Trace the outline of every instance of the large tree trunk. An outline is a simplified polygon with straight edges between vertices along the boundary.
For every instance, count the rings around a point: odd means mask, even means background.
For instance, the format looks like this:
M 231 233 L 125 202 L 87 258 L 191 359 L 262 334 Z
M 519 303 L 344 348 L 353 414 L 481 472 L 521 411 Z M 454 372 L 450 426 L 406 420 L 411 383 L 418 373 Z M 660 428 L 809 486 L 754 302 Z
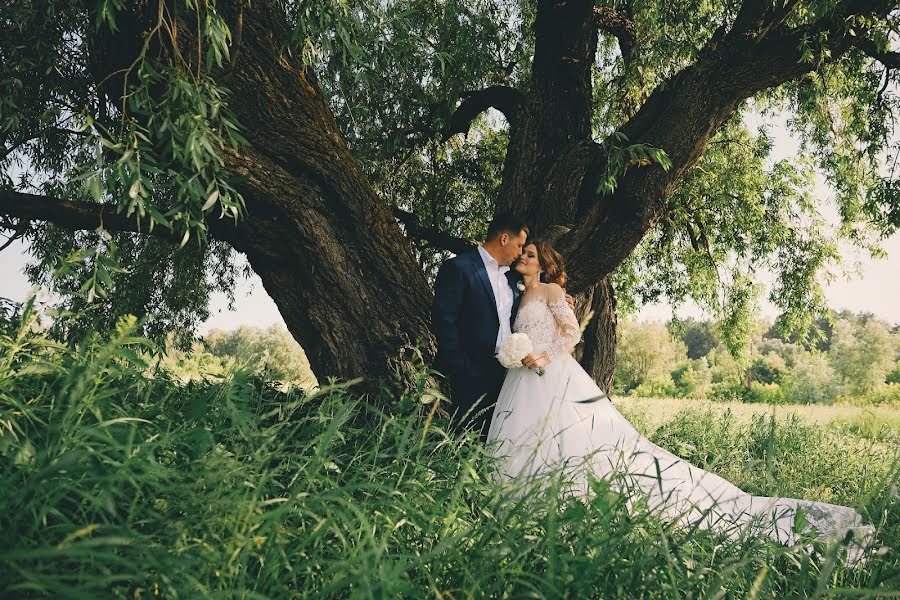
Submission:
M 512 125 L 497 209 L 519 213 L 526 217 L 535 236 L 556 239 L 563 229 L 576 221 L 579 190 L 578 186 L 563 190 L 550 186 L 559 157 L 575 142 L 590 142 L 592 138 L 591 119 L 593 105 L 591 76 L 598 40 L 598 31 L 593 19 L 593 1 L 578 0 L 564 3 L 544 1 L 539 3 L 535 29 L 536 42 L 533 69 L 529 92 Z M 575 304 L 580 317 L 590 311 L 594 312 L 575 355 L 582 365 L 606 392 L 610 388 L 614 366 L 616 314 L 612 287 L 607 277 L 595 286 L 579 291 Z
M 247 199 L 248 218 L 239 223 L 235 248 L 244 252 L 283 316 L 290 331 L 306 350 L 316 374 L 366 378 L 373 382 L 395 371 L 402 354 L 421 341 L 427 356 L 432 353 L 429 312 L 431 293 L 399 226 L 386 205 L 381 202 L 338 132 L 330 110 L 310 74 L 284 55 L 281 44 L 287 35 L 283 19 L 260 8 L 258 14 L 245 19 L 244 43 L 229 83 L 240 91 L 230 103 L 243 125 L 250 147 L 230 159 L 235 171 L 248 177 L 241 190 Z
M 580 301 L 577 305 L 579 319 L 583 320 L 587 314 L 593 313 L 583 332 L 582 342 L 576 349 L 575 356 L 601 389 L 608 393 L 611 392 L 615 366 L 617 338 L 617 322 L 616 303 L 613 286 L 608 276 L 598 284 L 590 288 L 588 292 L 579 296 Z

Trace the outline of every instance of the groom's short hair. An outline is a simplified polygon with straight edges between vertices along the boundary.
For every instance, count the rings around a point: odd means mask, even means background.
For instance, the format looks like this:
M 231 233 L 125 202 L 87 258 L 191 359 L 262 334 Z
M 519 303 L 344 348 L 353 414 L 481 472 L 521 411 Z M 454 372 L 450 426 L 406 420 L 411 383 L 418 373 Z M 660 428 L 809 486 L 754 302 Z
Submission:
M 499 237 L 503 233 L 507 233 L 514 237 L 524 230 L 528 235 L 529 229 L 524 219 L 511 213 L 499 213 L 494 216 L 489 225 L 486 236 L 486 241 L 491 241 Z

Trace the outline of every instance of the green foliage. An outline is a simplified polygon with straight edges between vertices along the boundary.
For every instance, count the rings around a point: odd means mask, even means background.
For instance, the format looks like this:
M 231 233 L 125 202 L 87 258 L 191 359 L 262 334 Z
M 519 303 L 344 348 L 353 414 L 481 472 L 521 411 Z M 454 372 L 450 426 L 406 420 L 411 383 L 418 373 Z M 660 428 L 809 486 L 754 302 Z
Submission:
M 749 388 L 744 395 L 744 401 L 771 404 L 785 404 L 788 400 L 782 387 L 776 383 L 771 383 L 752 381 Z
M 420 153 L 413 153 L 380 188 L 381 196 L 392 205 L 412 213 L 423 224 L 463 239 L 482 240 L 495 207 L 495 192 L 501 181 L 502 165 L 508 139 L 506 132 L 495 132 L 482 123 L 475 123 L 470 132 L 470 136 L 479 138 L 477 143 L 470 143 L 454 138 L 445 144 L 431 143 Z M 449 256 L 447 252 L 421 242 L 413 243 L 423 269 L 430 280 L 434 278 L 440 264 Z
M 703 321 L 692 318 L 684 320 L 677 320 L 673 319 L 670 325 L 674 332 L 685 344 L 687 348 L 687 356 L 691 359 L 698 359 L 707 355 L 719 342 L 719 340 L 713 324 L 707 321 Z
M 60 307 L 85 315 L 84 322 L 104 330 L 126 313 L 146 314 L 145 332 L 159 338 L 171 330 L 190 330 L 205 319 L 208 296 L 215 288 L 229 292 L 240 266 L 228 246 L 206 243 L 206 217 L 238 218 L 244 206 L 223 161 L 242 141 L 236 120 L 228 108 L 229 91 L 210 76 L 229 59 L 230 31 L 213 3 L 169 2 L 168 11 L 189 10 L 200 22 L 198 46 L 205 54 L 201 64 L 190 64 L 158 49 L 175 43 L 175 31 L 169 22 L 173 13 L 160 13 L 159 20 L 134 50 L 136 56 L 114 58 L 128 61 L 122 69 L 100 82 L 95 71 L 107 57 L 103 37 L 118 30 L 125 4 L 114 0 L 86 5 L 68 0 L 7 3 L 0 9 L 3 45 L 0 49 L 0 145 L 0 187 L 92 201 L 141 220 L 148 228 L 164 227 L 184 245 L 194 236 L 196 242 L 179 252 L 162 241 L 128 234 L 114 234 L 106 240 L 91 232 L 72 233 L 49 225 L 32 225 L 28 233 L 35 262 L 28 271 L 33 282 L 49 283 L 61 257 L 82 257 L 81 266 L 71 262 L 56 292 L 66 293 Z M 88 314 L 82 311 L 88 303 L 96 306 Z
M 699 359 L 693 360 L 684 356 L 680 348 L 669 347 L 660 325 L 623 322 L 614 388 L 620 393 L 646 397 L 681 397 L 777 404 L 790 403 L 844 403 L 862 405 L 893 404 L 896 400 L 896 383 L 892 378 L 898 367 L 899 331 L 869 314 L 856 314 L 843 311 L 829 316 L 827 334 L 819 340 L 825 351 L 772 337 L 776 332 L 766 323 L 748 320 L 743 326 L 750 340 L 743 346 L 745 353 L 739 362 L 717 335 L 713 321 L 672 321 L 668 327 L 690 351 L 690 342 L 707 350 Z
M 676 388 L 675 397 L 703 397 L 710 387 L 712 379 L 712 372 L 708 363 L 704 356 L 696 360 L 691 360 L 681 365 L 671 372 L 671 376 Z
M 877 406 L 881 405 L 888 406 L 900 406 L 900 384 L 896 383 L 889 383 L 886 385 L 878 387 L 866 393 L 860 394 L 853 394 L 839 397 L 841 401 L 851 404 L 865 406 Z
M 598 194 L 610 194 L 615 190 L 618 180 L 623 177 L 630 167 L 647 165 L 655 163 L 667 171 L 671 166 L 671 161 L 663 150 L 643 144 L 629 144 L 627 136 L 620 132 L 613 132 L 601 143 L 601 151 L 606 155 L 605 172 L 600 176 L 597 188 Z
M 667 526 L 598 481 L 585 501 L 560 494 L 560 481 L 549 476 L 538 488 L 496 485 L 479 442 L 446 434 L 443 420 L 431 418 L 432 406 L 411 392 L 399 398 L 357 398 L 343 385 L 324 386 L 316 395 L 286 394 L 240 370 L 221 381 L 203 380 L 182 384 L 151 368 L 139 352 L 148 342 L 135 337 L 133 319 L 75 349 L 58 346 L 33 329 L 35 314 L 28 306 L 13 335 L 0 337 L 0 486 L 0 528 L 5 534 L 0 549 L 0 588 L 5 596 L 92 597 L 309 597 L 418 596 L 462 590 L 474 595 L 669 598 L 675 596 L 807 596 L 844 590 L 876 595 L 896 588 L 896 556 L 874 551 L 867 563 L 852 569 L 841 564 L 840 545 L 782 548 L 765 539 L 731 538 Z M 687 412 L 651 435 L 654 440 L 754 492 L 858 505 L 877 528 L 880 544 L 897 547 L 900 523 L 888 483 L 897 475 L 888 455 L 846 429 L 840 436 L 798 423 L 776 424 L 765 419 L 740 427 L 707 413 Z
M 750 364 L 748 375 L 751 382 L 758 382 L 764 384 L 777 384 L 782 381 L 788 369 L 787 364 L 784 358 L 778 354 L 774 353 L 767 353 L 754 356 Z
M 441 163 L 431 164 L 433 149 L 427 146 L 438 137 L 463 93 L 497 84 L 518 85 L 527 82 L 528 46 L 533 45 L 522 37 L 532 35 L 518 2 L 499 0 L 450 0 L 438 3 L 427 0 L 399 0 L 377 3 L 354 0 L 347 2 L 298 2 L 291 12 L 297 24 L 295 35 L 303 40 L 303 52 L 316 65 L 319 80 L 331 102 L 342 133 L 377 186 L 390 183 L 410 158 L 419 163 L 421 169 L 438 169 Z
M 900 384 L 900 364 L 898 364 L 887 376 L 884 381 L 888 384 Z
M 805 331 L 815 317 L 827 311 L 817 276 L 838 254 L 812 195 L 813 173 L 807 160 L 784 160 L 771 164 L 772 140 L 763 128 L 754 134 L 745 120 L 735 119 L 726 124 L 704 154 L 697 168 L 688 174 L 669 199 L 669 212 L 615 274 L 617 290 L 628 308 L 665 299 L 676 306 L 690 298 L 719 317 L 722 332 L 735 352 L 747 342 L 748 332 L 741 329 L 758 304 L 758 290 L 751 286 L 753 271 L 763 265 L 773 270 L 778 278 L 769 298 L 784 312 L 778 326 L 783 332 Z
M 860 325 L 844 320 L 840 320 L 836 322 L 832 338 L 831 348 L 828 354 L 830 361 L 846 393 L 851 394 L 865 394 L 884 385 L 887 376 L 897 365 L 896 355 L 900 346 L 900 340 L 892 336 L 884 323 L 872 320 Z
M 242 369 L 265 375 L 266 379 L 298 386 L 304 389 L 311 389 L 317 382 L 304 351 L 284 327 L 273 326 L 264 330 L 256 327 L 242 326 L 232 331 L 212 330 L 204 337 L 204 342 L 214 356 L 233 358 Z
M 797 356 L 790 372 L 783 380 L 786 395 L 792 403 L 829 403 L 834 402 L 840 392 L 834 371 L 829 363 L 826 355 L 817 352 L 801 353 Z
M 646 324 L 635 324 L 625 321 L 619 324 L 614 388 L 628 392 L 643 383 L 655 380 L 664 382 L 668 379 L 671 386 L 670 372 L 687 356 L 684 345 L 673 338 L 665 326 L 656 323 Z
M 193 338 L 193 331 L 209 316 L 208 303 L 212 290 L 223 290 L 232 301 L 236 279 L 246 273 L 229 245 L 219 242 L 211 242 L 201 247 L 191 244 L 182 249 L 164 240 L 127 234 L 106 234 L 99 232 L 80 232 L 75 234 L 47 224 L 30 248 L 36 261 L 26 269 L 28 276 L 43 287 L 59 294 L 58 309 L 79 317 L 59 323 L 60 332 L 74 340 L 96 329 L 111 328 L 123 316 L 133 313 L 141 315 L 141 333 L 159 342 L 172 332 L 179 344 L 188 344 Z M 86 294 L 78 294 L 77 290 L 91 277 L 94 264 L 91 255 L 84 260 L 64 260 L 68 256 L 79 258 L 87 249 L 102 251 L 107 244 L 115 244 L 117 263 L 106 270 L 108 277 L 102 288 L 107 295 L 106 300 L 90 302 Z
M 722 341 L 733 357 L 741 364 L 748 359 L 749 341 L 756 325 L 755 311 L 758 288 L 749 278 L 739 277 L 728 290 L 727 305 L 725 316 L 720 326 Z

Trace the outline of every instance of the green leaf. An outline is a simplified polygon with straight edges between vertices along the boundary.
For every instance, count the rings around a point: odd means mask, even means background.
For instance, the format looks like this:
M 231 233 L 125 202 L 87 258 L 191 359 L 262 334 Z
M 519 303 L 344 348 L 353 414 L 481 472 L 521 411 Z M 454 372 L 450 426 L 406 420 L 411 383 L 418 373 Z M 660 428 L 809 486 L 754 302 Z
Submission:
M 214 190 L 209 196 L 204 204 L 201 208 L 201 212 L 205 212 L 209 209 L 215 204 L 219 197 L 219 190 Z

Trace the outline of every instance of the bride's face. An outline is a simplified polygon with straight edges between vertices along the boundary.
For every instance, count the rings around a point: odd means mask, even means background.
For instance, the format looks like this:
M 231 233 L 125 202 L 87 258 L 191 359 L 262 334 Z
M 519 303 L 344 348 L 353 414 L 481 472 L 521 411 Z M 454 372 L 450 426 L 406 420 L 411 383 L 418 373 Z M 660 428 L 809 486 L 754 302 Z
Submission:
M 532 243 L 525 246 L 522 254 L 515 263 L 514 267 L 516 271 L 524 276 L 536 275 L 541 272 L 540 264 L 536 246 Z

